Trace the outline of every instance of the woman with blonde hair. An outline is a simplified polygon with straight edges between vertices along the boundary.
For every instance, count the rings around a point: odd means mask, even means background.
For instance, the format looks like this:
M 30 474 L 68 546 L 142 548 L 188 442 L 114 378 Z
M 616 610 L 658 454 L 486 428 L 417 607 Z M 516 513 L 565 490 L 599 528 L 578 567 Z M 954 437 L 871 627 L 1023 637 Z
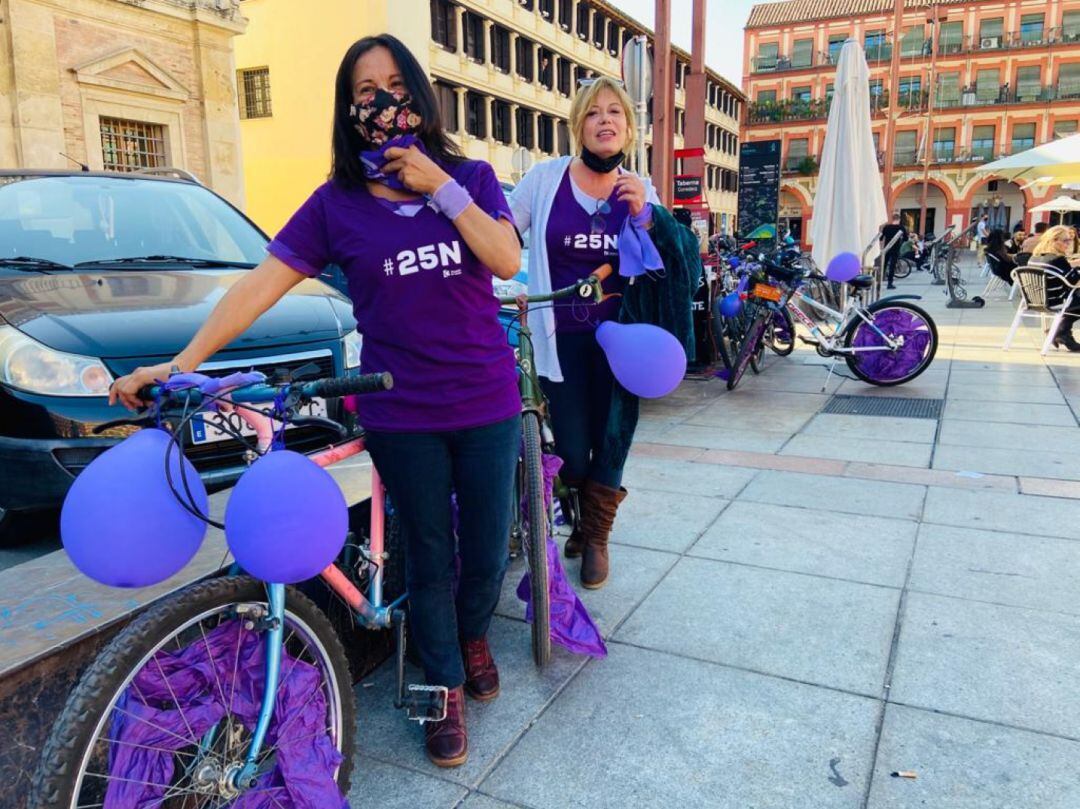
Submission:
M 621 167 L 634 146 L 633 104 L 620 82 L 607 77 L 581 82 L 570 112 L 570 127 L 577 155 L 556 158 L 534 166 L 510 195 L 510 204 L 519 232 L 532 231 L 528 282 L 530 294 L 544 294 L 585 277 L 605 263 L 618 266 L 620 234 L 631 228 L 640 236 L 652 226 L 653 208 L 660 202 L 649 181 Z M 529 312 L 537 370 L 550 405 L 557 453 L 563 461 L 562 479 L 580 490 L 581 526 L 566 543 L 565 552 L 570 559 L 582 555 L 581 582 L 588 589 L 600 588 L 608 578 L 608 540 L 617 509 L 627 493 L 621 486 L 623 465 L 605 463 L 602 450 L 613 393 L 614 378 L 593 332 L 601 322 L 618 318 L 623 278 L 616 271 L 603 282 L 604 291 L 609 297 L 596 307 L 570 306 L 535 308 Z
M 1067 257 L 1074 251 L 1075 233 L 1071 227 L 1060 225 L 1048 228 L 1034 248 L 1032 257 L 1027 266 L 1054 270 L 1064 276 L 1067 283 L 1074 285 L 1080 283 L 1080 270 L 1072 266 Z M 1066 312 L 1053 342 L 1055 346 L 1061 345 L 1073 352 L 1080 352 L 1080 344 L 1072 334 L 1073 324 L 1080 318 L 1080 300 L 1074 299 Z M 1047 302 L 1052 306 L 1060 304 L 1067 295 L 1067 290 L 1057 278 L 1050 277 L 1047 284 Z

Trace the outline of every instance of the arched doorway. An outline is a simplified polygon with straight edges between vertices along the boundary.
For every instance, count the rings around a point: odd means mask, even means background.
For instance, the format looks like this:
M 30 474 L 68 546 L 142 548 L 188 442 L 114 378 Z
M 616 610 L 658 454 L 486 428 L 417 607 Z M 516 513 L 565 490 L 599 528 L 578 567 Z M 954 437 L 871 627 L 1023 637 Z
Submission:
M 781 233 L 788 232 L 798 244 L 805 244 L 805 237 L 806 213 L 802 200 L 799 195 L 790 190 L 782 188 L 779 195 L 779 203 L 778 218 Z
M 901 222 L 907 230 L 926 235 L 938 236 L 946 224 L 947 199 L 943 190 L 935 184 L 928 184 L 926 203 L 926 223 L 920 222 L 921 202 L 923 187 L 920 181 L 902 189 L 893 202 L 893 210 L 901 213 Z
M 1023 224 L 1026 212 L 1024 191 L 1015 183 L 1004 180 L 990 180 L 975 187 L 971 193 L 971 222 L 977 221 L 981 216 L 986 215 L 990 229 L 1000 229 L 1010 233 L 1018 222 Z

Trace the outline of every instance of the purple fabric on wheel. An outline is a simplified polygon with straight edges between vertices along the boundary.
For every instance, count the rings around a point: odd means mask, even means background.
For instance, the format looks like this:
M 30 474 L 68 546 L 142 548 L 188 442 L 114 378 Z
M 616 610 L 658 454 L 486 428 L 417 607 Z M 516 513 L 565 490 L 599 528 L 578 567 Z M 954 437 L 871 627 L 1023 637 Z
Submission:
M 552 537 L 549 526 L 547 541 L 547 556 L 549 587 L 550 630 L 551 640 L 575 654 L 582 654 L 600 658 L 607 657 L 607 649 L 599 630 L 567 579 L 561 564 L 558 548 Z M 562 460 L 555 455 L 543 455 L 545 506 L 551 503 L 554 479 L 562 465 Z M 529 575 L 526 571 L 517 589 L 517 596 L 526 603 L 526 620 L 531 623 L 534 617 Z
M 161 651 L 140 671 L 118 702 L 110 730 L 110 776 L 128 780 L 109 782 L 104 802 L 105 809 L 144 809 L 158 805 L 173 779 L 177 760 L 172 751 L 196 747 L 200 739 L 229 713 L 251 732 L 256 724 L 263 690 L 265 661 L 263 637 L 247 630 L 240 639 L 240 623 L 234 619 L 206 633 L 204 638 L 177 652 Z M 349 809 L 336 784 L 334 772 L 343 759 L 325 731 L 327 711 L 319 670 L 284 653 L 274 716 L 263 749 L 277 748 L 274 768 L 260 777 L 253 788 L 229 804 L 230 809 Z M 179 758 L 183 765 L 193 760 L 189 754 Z
M 931 339 L 929 326 L 924 319 L 907 309 L 887 308 L 873 314 L 874 324 L 882 333 L 894 338 L 903 336 L 904 345 L 896 350 L 866 351 L 855 354 L 860 371 L 867 376 L 876 380 L 889 381 L 905 377 L 918 367 L 923 360 Z M 859 323 L 851 345 L 862 348 L 886 345 L 886 341 L 867 323 Z

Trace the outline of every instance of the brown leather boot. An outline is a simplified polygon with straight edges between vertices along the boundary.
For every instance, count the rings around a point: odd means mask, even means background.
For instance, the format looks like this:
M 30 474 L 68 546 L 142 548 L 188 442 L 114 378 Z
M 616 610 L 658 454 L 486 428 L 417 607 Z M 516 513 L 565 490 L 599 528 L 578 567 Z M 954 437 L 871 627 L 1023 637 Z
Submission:
M 462 642 L 462 653 L 465 666 L 466 680 L 464 687 L 466 694 L 475 700 L 485 702 L 494 699 L 500 692 L 499 674 L 489 648 L 486 638 L 468 641 Z
M 599 589 L 606 582 L 609 572 L 608 542 L 618 507 L 627 495 L 627 490 L 621 487 L 617 490 L 588 480 L 582 492 L 582 531 L 585 541 L 580 576 L 581 583 L 588 589 Z
M 573 492 L 569 492 L 569 496 L 565 498 L 560 498 L 561 510 L 565 520 L 570 520 L 576 506 L 578 512 L 576 516 L 576 525 L 572 523 L 572 532 L 564 544 L 564 554 L 566 558 L 571 559 L 581 557 L 584 546 L 584 542 L 580 527 L 581 523 L 581 516 L 580 511 L 582 504 L 582 497 L 581 492 L 582 482 L 563 481 L 570 490 L 576 489 L 578 493 L 576 505 L 573 501 L 574 497 Z
M 455 767 L 464 764 L 468 757 L 468 742 L 465 721 L 465 703 L 463 686 L 448 690 L 446 718 L 438 722 L 428 722 L 424 724 L 426 752 L 430 760 L 439 767 Z

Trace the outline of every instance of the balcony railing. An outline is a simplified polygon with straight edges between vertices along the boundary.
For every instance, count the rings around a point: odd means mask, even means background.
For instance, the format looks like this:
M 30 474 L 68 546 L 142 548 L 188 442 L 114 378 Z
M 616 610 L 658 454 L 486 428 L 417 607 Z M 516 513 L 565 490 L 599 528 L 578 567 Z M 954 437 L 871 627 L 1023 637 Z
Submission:
M 806 176 L 816 175 L 819 168 L 819 159 L 811 155 L 797 155 L 787 157 L 784 162 L 782 168 L 782 172 L 786 174 Z
M 830 101 L 826 99 L 798 100 L 751 102 L 747 104 L 747 124 L 778 123 L 788 121 L 798 121 L 817 120 L 827 118 Z
M 786 55 L 778 55 L 774 57 L 755 56 L 751 60 L 751 69 L 753 73 L 765 73 L 804 69 L 820 65 L 820 60 L 815 60 L 814 55 L 794 57 Z

